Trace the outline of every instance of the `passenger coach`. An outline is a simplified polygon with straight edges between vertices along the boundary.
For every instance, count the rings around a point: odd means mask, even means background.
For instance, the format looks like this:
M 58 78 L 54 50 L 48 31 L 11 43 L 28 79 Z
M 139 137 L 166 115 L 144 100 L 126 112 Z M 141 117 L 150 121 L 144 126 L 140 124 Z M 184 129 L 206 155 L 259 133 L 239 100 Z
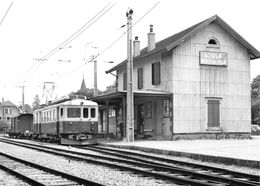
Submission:
M 98 107 L 97 103 L 89 100 L 83 99 L 76 97 L 77 98 L 68 97 L 64 97 L 64 98 L 54 101 L 47 105 L 39 109 L 34 111 L 33 129 L 34 133 L 38 139 L 45 140 L 61 140 L 61 144 L 69 144 L 73 145 L 78 144 L 84 144 L 95 143 L 96 139 L 98 118 Z

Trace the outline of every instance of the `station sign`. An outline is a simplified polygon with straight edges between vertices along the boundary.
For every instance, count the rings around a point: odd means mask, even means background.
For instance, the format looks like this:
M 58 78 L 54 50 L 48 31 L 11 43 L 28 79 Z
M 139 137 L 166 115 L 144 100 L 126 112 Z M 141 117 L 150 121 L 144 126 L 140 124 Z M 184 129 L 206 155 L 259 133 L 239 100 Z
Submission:
M 227 66 L 227 53 L 219 52 L 200 51 L 200 64 L 203 65 L 222 66 Z

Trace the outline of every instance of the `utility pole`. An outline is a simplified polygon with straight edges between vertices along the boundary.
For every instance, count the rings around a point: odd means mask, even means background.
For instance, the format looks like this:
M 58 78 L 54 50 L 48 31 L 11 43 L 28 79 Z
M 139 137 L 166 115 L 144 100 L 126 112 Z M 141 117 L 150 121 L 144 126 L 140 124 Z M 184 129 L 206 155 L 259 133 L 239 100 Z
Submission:
M 24 99 L 24 87 L 26 86 L 23 85 L 21 86 L 22 90 L 22 112 L 23 114 L 25 110 Z
M 98 94 L 97 85 L 97 62 L 98 61 L 94 60 L 94 96 L 95 98 Z
M 134 113 L 133 94 L 133 65 L 132 46 L 132 20 L 133 10 L 131 9 L 129 9 L 126 14 L 127 20 L 127 114 L 126 133 L 126 142 L 134 142 Z

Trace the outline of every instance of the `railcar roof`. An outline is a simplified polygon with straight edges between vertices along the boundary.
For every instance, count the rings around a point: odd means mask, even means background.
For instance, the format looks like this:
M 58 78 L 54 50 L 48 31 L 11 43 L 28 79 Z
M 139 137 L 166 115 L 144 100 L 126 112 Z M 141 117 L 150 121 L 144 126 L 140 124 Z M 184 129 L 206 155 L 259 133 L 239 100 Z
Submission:
M 82 105 L 87 106 L 97 106 L 99 105 L 95 102 L 90 100 L 78 99 L 72 99 L 70 100 L 66 100 L 66 101 L 55 104 L 47 105 L 45 107 L 37 109 L 37 111 L 45 110 L 45 109 L 49 108 L 53 108 L 59 106 L 84 106 Z

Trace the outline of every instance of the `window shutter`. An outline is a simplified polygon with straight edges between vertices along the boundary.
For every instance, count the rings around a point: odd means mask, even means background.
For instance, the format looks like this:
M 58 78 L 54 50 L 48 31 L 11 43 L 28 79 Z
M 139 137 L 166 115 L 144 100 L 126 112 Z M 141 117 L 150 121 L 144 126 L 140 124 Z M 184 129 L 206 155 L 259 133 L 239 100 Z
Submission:
M 159 85 L 161 81 L 160 74 L 160 62 L 155 62 L 157 63 L 152 63 L 152 84 L 155 85 Z
M 220 113 L 219 100 L 208 100 L 208 127 L 219 127 L 220 123 Z
M 127 73 L 124 73 L 123 76 L 123 90 L 127 90 Z
M 138 89 L 142 89 L 143 87 L 143 68 L 139 68 L 138 71 Z

